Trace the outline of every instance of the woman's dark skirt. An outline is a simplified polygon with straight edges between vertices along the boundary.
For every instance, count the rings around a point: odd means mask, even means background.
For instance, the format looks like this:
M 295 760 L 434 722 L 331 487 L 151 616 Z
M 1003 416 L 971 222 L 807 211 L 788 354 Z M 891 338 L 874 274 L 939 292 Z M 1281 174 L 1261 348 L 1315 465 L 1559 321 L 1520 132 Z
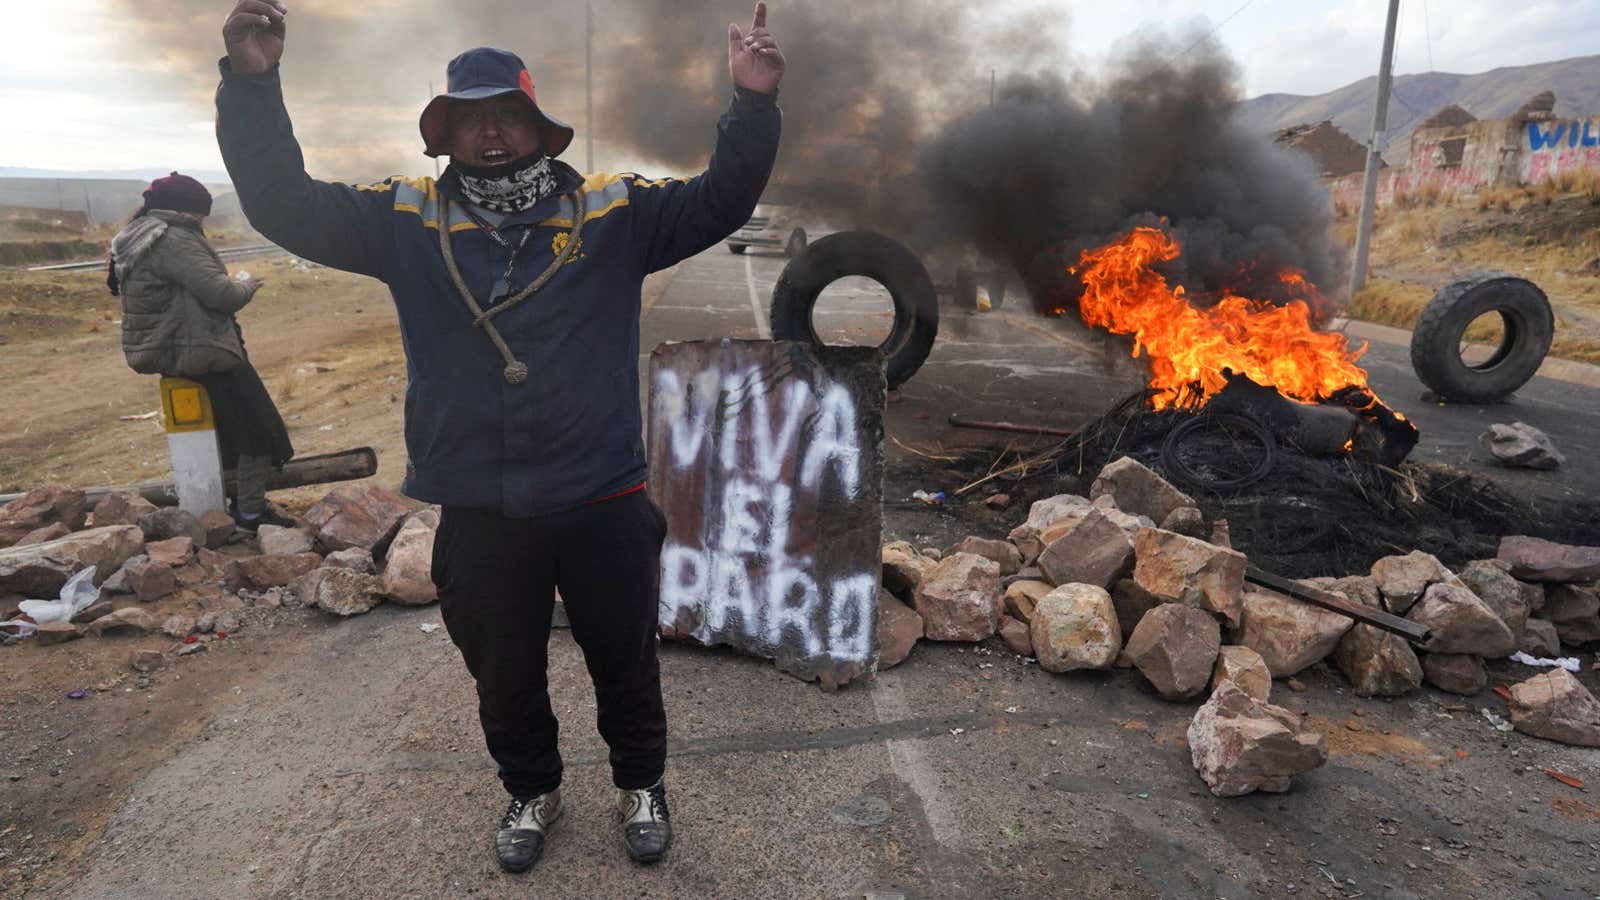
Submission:
M 274 467 L 280 467 L 294 457 L 294 451 L 284 423 L 259 375 L 250 363 L 245 362 L 232 370 L 189 377 L 206 388 L 212 404 L 223 466 L 227 469 L 236 468 L 239 456 L 269 457 Z

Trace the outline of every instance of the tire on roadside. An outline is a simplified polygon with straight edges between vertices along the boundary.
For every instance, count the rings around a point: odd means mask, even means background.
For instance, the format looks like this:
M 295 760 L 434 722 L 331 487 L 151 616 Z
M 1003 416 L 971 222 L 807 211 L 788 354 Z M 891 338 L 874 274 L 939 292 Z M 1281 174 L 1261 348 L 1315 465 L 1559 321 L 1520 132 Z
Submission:
M 1419 379 L 1442 398 L 1458 403 L 1485 404 L 1501 401 L 1528 382 L 1540 368 L 1551 347 L 1554 330 L 1554 315 L 1546 294 L 1529 280 L 1500 273 L 1488 273 L 1459 280 L 1441 289 L 1425 308 L 1414 329 L 1411 345 L 1412 365 Z M 1502 341 L 1487 361 L 1470 364 L 1461 357 L 1460 346 L 1468 327 L 1480 316 L 1498 313 L 1504 326 Z
M 922 262 L 905 246 L 881 234 L 856 231 L 831 234 L 812 242 L 805 252 L 790 261 L 777 282 L 770 311 L 774 339 L 803 341 L 822 346 L 823 342 L 815 330 L 813 313 L 821 292 L 834 282 L 847 276 L 863 276 L 875 280 L 890 292 L 895 309 L 892 331 L 878 347 L 885 357 L 886 379 L 891 390 L 904 383 L 919 369 L 931 351 L 938 327 L 938 303 L 932 279 Z

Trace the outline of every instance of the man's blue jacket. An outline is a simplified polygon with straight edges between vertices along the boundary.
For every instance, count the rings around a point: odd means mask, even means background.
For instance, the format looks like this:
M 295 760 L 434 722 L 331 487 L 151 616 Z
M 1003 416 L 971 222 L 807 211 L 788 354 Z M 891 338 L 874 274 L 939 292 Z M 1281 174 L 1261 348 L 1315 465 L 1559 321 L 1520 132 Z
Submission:
M 442 258 L 437 228 L 448 227 L 459 272 L 482 306 L 505 271 L 510 255 L 463 212 L 453 172 L 439 178 L 394 178 L 366 187 L 324 182 L 309 178 L 283 101 L 277 69 L 261 75 L 234 74 L 224 57 L 217 98 L 219 146 L 244 211 L 260 234 L 307 260 L 380 279 L 388 285 L 396 305 L 407 359 L 405 493 L 425 502 L 499 510 L 510 518 L 552 513 L 640 488 L 646 475 L 639 396 L 641 288 L 644 277 L 715 245 L 747 221 L 768 181 L 779 143 L 781 119 L 774 97 L 739 90 L 720 122 L 708 171 L 692 179 L 650 180 L 634 174 L 584 176 L 559 161 L 560 194 L 510 217 L 474 210 L 514 245 L 532 228 L 512 279 L 514 293 L 544 272 L 567 241 L 575 208 L 566 195 L 581 188 L 588 203 L 578 249 L 545 288 L 493 320 L 516 357 L 532 374 L 517 386 L 503 378 L 504 362 L 451 281 Z M 449 222 L 439 223 L 440 193 L 450 198 Z

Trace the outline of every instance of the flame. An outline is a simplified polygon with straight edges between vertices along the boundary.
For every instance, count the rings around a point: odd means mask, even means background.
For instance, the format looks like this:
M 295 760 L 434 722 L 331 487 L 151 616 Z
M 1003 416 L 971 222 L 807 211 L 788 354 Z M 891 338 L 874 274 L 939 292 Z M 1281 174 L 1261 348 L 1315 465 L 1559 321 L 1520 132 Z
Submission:
M 1239 373 L 1301 402 L 1319 402 L 1350 386 L 1367 390 L 1367 373 L 1356 364 L 1366 350 L 1366 344 L 1352 349 L 1344 335 L 1316 330 L 1311 323 L 1310 301 L 1320 303 L 1320 295 L 1300 271 L 1288 270 L 1279 275 L 1289 294 L 1299 298 L 1282 305 L 1225 293 L 1215 305 L 1203 310 L 1188 303 L 1182 286 L 1171 286 L 1152 266 L 1178 257 L 1182 249 L 1175 239 L 1156 227 L 1139 227 L 1118 241 L 1083 253 L 1073 269 L 1085 287 L 1078 306 L 1087 325 L 1134 337 L 1133 356 L 1148 356 L 1156 410 L 1177 405 L 1199 407 L 1227 384 L 1224 369 Z

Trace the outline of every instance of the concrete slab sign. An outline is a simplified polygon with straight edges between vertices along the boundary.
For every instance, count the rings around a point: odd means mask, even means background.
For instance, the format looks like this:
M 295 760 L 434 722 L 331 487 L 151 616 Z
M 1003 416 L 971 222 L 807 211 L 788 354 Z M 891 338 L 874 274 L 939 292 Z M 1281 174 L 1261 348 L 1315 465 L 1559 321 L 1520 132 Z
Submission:
M 650 491 L 667 516 L 668 532 L 662 555 L 660 626 L 664 637 L 730 647 L 775 661 L 780 670 L 831 689 L 872 669 L 881 538 L 885 376 L 876 348 L 815 347 L 799 343 L 722 340 L 660 345 L 652 355 L 649 442 Z

